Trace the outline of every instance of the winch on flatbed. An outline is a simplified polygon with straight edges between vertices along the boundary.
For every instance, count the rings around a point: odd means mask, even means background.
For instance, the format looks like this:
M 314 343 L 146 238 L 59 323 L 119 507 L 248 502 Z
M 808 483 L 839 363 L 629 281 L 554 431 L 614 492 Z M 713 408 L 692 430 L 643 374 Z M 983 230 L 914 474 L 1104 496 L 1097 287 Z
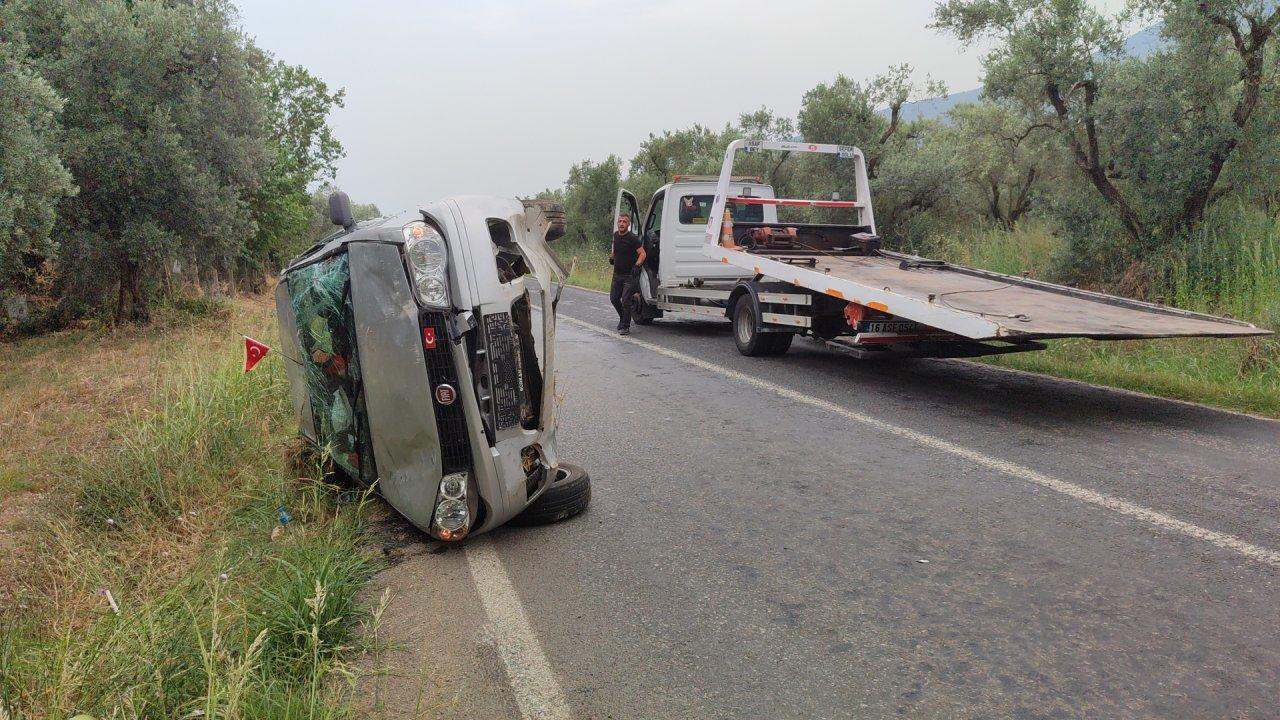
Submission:
M 876 230 L 863 153 L 856 147 L 816 143 L 736 140 L 728 146 L 719 178 L 680 178 L 655 193 L 640 233 L 649 253 L 636 315 L 645 324 L 671 310 L 732 319 L 737 348 L 747 356 L 785 353 L 797 333 L 834 343 L 860 357 L 959 357 L 1043 349 L 1040 340 L 1074 337 L 1108 340 L 1172 337 L 1234 337 L 1270 334 L 1245 322 L 884 250 Z M 737 151 L 826 153 L 854 162 L 856 186 L 854 200 L 781 199 L 757 179 L 731 176 Z M 796 206 L 850 210 L 855 218 L 851 224 L 780 223 L 776 208 Z M 634 196 L 621 189 L 615 214 L 640 210 Z

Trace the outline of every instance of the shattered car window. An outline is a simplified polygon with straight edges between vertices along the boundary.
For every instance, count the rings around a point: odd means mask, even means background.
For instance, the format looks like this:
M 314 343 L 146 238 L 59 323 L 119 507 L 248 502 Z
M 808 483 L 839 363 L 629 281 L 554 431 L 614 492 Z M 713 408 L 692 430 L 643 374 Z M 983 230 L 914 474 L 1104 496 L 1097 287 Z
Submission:
M 315 421 L 315 433 L 320 446 L 327 448 L 334 462 L 353 477 L 371 483 L 376 477 L 361 378 L 350 289 L 350 277 L 347 255 L 343 253 L 315 264 L 293 271 L 288 278 L 289 293 L 297 324 L 300 353 Z

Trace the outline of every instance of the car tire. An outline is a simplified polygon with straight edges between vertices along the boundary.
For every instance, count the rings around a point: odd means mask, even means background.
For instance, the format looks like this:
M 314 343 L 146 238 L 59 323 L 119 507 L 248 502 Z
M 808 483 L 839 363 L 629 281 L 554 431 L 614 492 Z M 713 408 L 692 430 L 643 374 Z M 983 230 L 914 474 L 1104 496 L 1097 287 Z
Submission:
M 570 518 L 583 512 L 589 504 L 591 493 L 590 478 L 587 472 L 578 466 L 565 463 L 561 463 L 551 484 L 535 501 L 513 519 L 511 524 L 528 526 L 550 524 Z

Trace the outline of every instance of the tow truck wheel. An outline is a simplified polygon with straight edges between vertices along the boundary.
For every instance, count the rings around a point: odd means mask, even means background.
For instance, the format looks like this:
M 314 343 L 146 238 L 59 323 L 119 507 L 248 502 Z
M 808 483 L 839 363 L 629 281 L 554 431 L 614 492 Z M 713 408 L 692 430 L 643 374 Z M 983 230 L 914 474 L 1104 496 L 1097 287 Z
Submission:
M 783 332 L 762 332 L 758 329 L 755 300 L 748 296 L 742 296 L 734 306 L 733 319 L 734 340 L 737 348 L 741 354 L 748 356 L 778 355 L 786 352 L 790 346 L 795 333 Z
M 636 296 L 633 306 L 632 317 L 635 323 L 643 326 L 652 325 L 655 319 L 652 307 L 640 296 Z
M 795 336 L 795 333 L 785 332 L 777 332 L 775 333 L 770 333 L 767 337 L 770 342 L 770 350 L 768 354 L 775 355 L 780 355 L 786 353 L 790 347 Z
M 558 468 L 552 470 L 555 474 L 549 487 L 530 505 L 512 520 L 512 524 L 529 526 L 555 523 L 577 515 L 584 511 L 589 503 L 591 494 L 590 479 L 586 471 L 577 466 L 561 462 Z

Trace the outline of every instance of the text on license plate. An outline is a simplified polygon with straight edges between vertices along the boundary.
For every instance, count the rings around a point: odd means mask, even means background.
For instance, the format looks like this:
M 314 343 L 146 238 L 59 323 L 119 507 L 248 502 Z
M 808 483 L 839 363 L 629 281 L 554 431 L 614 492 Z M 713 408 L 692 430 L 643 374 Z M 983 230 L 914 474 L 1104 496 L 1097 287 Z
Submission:
M 863 321 L 858 324 L 857 331 L 860 333 L 915 333 L 920 331 L 921 327 L 918 323 L 907 321 Z

